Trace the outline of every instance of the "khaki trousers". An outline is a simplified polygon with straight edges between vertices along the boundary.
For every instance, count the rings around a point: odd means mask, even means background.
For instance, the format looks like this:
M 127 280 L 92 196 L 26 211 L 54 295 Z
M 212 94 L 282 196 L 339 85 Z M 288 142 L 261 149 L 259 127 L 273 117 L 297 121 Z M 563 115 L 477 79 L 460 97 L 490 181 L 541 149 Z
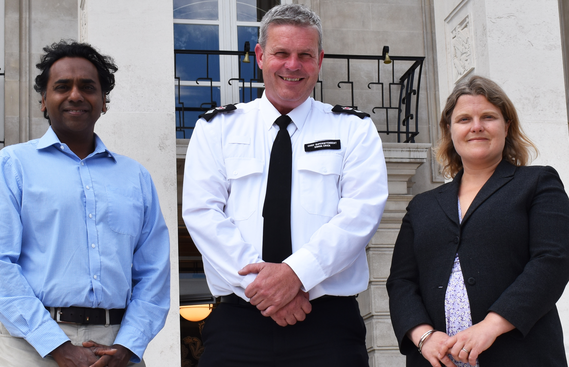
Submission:
M 43 367 L 59 367 L 53 358 L 48 355 L 43 359 L 39 354 L 27 341 L 21 338 L 11 336 L 2 323 L 0 323 L 0 366 L 5 367 L 20 367 L 24 366 Z M 72 344 L 79 346 L 85 341 L 92 340 L 101 344 L 112 345 L 120 328 L 120 325 L 111 325 L 107 327 L 103 325 L 90 325 L 68 324 L 61 323 L 58 324 L 69 338 Z M 138 364 L 130 362 L 127 366 L 145 367 L 144 360 Z

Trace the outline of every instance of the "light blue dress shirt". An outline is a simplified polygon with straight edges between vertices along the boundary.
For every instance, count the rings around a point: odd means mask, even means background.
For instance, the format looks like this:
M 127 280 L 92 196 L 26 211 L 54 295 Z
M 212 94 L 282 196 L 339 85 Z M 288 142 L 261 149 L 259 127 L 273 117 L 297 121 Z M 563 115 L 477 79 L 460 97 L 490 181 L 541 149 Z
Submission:
M 128 348 L 134 353 L 132 361 L 139 362 L 150 341 L 164 325 L 170 302 L 169 235 L 160 208 L 157 194 L 149 173 L 144 167 L 132 159 L 110 152 L 96 135 L 94 152 L 81 161 L 65 144 L 61 143 L 51 127 L 42 138 L 4 148 L 0 152 L 0 320 L 13 336 L 25 338 L 43 357 L 68 339 L 43 306 L 60 307 L 72 306 L 111 309 L 128 308 L 115 342 Z

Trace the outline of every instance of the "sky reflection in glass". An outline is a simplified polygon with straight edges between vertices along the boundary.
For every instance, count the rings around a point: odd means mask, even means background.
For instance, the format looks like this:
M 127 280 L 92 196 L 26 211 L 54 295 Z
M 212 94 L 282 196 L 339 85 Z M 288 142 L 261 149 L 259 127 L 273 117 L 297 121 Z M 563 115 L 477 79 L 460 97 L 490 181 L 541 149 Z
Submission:
M 174 19 L 203 20 L 219 20 L 218 9 L 218 0 L 173 0 L 173 15 Z
M 219 28 L 214 25 L 200 25 L 174 24 L 174 48 L 178 50 L 219 50 Z M 209 55 L 209 70 L 207 70 L 207 66 L 208 57 L 204 55 L 192 55 L 176 54 L 176 76 L 184 80 L 194 81 L 200 78 L 210 77 L 215 81 L 219 81 L 220 77 L 219 66 L 219 56 Z

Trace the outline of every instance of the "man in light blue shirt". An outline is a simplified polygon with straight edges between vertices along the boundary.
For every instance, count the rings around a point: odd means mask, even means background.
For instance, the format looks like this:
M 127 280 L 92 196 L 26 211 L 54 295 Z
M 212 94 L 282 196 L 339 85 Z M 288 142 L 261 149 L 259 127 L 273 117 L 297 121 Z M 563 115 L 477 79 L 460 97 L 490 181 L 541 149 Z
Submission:
M 45 54 L 37 66 L 41 73 L 36 79 L 35 89 L 41 94 L 41 109 L 51 125 L 42 138 L 4 148 L 0 152 L 0 366 L 123 366 L 139 363 L 148 344 L 164 325 L 169 306 L 169 237 L 152 180 L 146 169 L 132 159 L 110 152 L 94 132 L 94 126 L 100 115 L 107 111 L 108 95 L 114 86 L 114 73 L 117 69 L 110 57 L 101 55 L 88 44 L 61 42 L 44 48 Z

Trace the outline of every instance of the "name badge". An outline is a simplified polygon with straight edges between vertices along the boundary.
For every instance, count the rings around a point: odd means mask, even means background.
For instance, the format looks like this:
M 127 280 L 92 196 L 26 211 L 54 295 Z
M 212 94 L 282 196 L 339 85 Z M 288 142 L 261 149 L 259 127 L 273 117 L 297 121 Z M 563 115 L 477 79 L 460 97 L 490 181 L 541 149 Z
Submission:
M 324 141 L 319 141 L 311 143 L 305 144 L 304 147 L 306 152 L 309 152 L 319 150 L 339 150 L 341 149 L 341 145 L 340 140 L 322 140 Z

